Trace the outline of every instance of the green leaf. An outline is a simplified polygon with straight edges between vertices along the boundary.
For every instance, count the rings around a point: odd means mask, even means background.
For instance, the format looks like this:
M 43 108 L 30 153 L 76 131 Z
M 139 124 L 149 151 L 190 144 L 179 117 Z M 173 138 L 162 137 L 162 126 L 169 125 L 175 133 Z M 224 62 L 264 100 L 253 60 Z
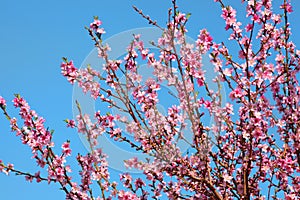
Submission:
M 191 13 L 187 13 L 186 15 L 186 19 L 189 19 L 191 17 Z
M 20 95 L 21 94 L 14 94 L 15 97 L 19 99 L 21 98 Z
M 62 57 L 62 60 L 67 63 L 68 61 L 69 60 L 65 57 Z

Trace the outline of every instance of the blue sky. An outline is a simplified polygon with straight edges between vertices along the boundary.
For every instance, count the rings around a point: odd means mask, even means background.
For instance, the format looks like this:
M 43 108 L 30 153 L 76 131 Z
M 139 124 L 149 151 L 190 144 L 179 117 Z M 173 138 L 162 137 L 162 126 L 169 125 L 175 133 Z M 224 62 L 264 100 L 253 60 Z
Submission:
M 46 125 L 55 130 L 54 140 L 59 148 L 65 140 L 70 139 L 74 155 L 78 152 L 86 153 L 86 151 L 77 134 L 72 130 L 66 129 L 63 120 L 72 117 L 72 87 L 60 73 L 60 67 L 61 57 L 67 57 L 73 60 L 78 67 L 93 48 L 93 43 L 84 28 L 93 20 L 93 16 L 98 15 L 103 22 L 103 26 L 107 32 L 104 39 L 126 30 L 150 26 L 138 14 L 133 11 L 131 5 L 136 5 L 163 26 L 167 19 L 167 11 L 170 6 L 170 1 L 154 0 L 150 1 L 124 0 L 113 0 L 105 1 L 101 0 L 73 1 L 67 0 L 61 1 L 55 0 L 44 2 L 35 0 L 23 1 L 15 1 L 1 0 L 0 5 L 0 23 L 1 27 L 0 36 L 0 95 L 11 101 L 14 93 L 18 93 L 25 97 L 33 109 L 46 119 Z M 211 0 L 202 1 L 182 0 L 178 2 L 182 11 L 192 13 L 188 27 L 190 37 L 195 39 L 200 29 L 206 27 L 216 41 L 228 40 L 224 37 L 224 24 L 220 16 L 221 12 L 218 5 Z M 64 199 L 64 193 L 58 190 L 58 186 L 54 185 L 27 183 L 24 178 L 13 175 L 7 176 L 0 174 L 0 191 L 1 199 Z M 30 159 L 31 155 L 29 149 L 21 143 L 17 137 L 10 133 L 8 122 L 0 115 L 0 158 L 5 162 L 13 162 L 16 168 L 28 171 L 34 167 L 35 163 Z M 300 5 L 299 1 L 295 1 L 294 6 L 295 11 L 291 17 L 293 35 L 292 39 L 296 45 L 300 45 L 299 29 Z M 16 113 L 14 109 L 9 109 L 12 113 Z M 237 6 L 241 1 L 235 1 Z

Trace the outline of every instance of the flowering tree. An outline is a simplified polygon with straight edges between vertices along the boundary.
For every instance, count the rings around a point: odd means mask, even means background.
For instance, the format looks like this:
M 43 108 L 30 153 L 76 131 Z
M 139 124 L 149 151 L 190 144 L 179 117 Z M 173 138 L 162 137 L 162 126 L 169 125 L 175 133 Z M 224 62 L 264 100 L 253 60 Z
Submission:
M 81 181 L 77 183 L 74 179 L 70 166 L 66 164 L 66 158 L 71 155 L 70 141 L 63 143 L 61 152 L 55 153 L 52 132 L 44 127 L 44 119 L 37 114 L 20 95 L 15 95 L 13 102 L 15 107 L 19 109 L 22 125 L 8 113 L 5 99 L 0 96 L 0 106 L 11 125 L 11 130 L 19 136 L 23 143 L 31 148 L 33 156 L 41 170 L 35 173 L 26 173 L 17 169 L 12 165 L 0 161 L 0 171 L 7 174 L 12 173 L 25 176 L 26 180 L 39 182 L 58 183 L 66 195 L 66 199 L 159 199 L 163 198 L 174 199 L 296 199 L 300 198 L 300 103 L 300 88 L 298 84 L 300 60 L 300 52 L 289 39 L 291 32 L 287 15 L 293 11 L 289 0 L 283 0 L 278 13 L 274 13 L 271 0 L 254 0 L 242 1 L 246 8 L 246 24 L 242 25 L 236 18 L 236 10 L 221 0 L 215 0 L 221 6 L 226 31 L 230 33 L 229 39 L 238 45 L 239 50 L 229 48 L 225 42 L 216 43 L 206 29 L 201 30 L 195 43 L 191 44 L 186 41 L 186 24 L 190 16 L 179 11 L 175 0 L 173 0 L 166 28 L 162 27 L 136 7 L 133 8 L 151 24 L 164 31 L 160 39 L 151 43 L 159 49 L 159 56 L 145 48 L 139 35 L 135 35 L 127 50 L 127 55 L 121 60 L 113 60 L 109 58 L 109 46 L 101 41 L 101 37 L 105 32 L 101 25 L 101 21 L 96 17 L 87 29 L 98 50 L 99 57 L 103 58 L 105 74 L 88 67 L 83 69 L 77 69 L 71 61 L 64 57 L 61 66 L 62 73 L 71 84 L 78 83 L 82 90 L 109 107 L 118 108 L 123 115 L 115 115 L 98 111 L 92 116 L 85 115 L 77 101 L 78 114 L 76 121 L 67 119 L 65 124 L 86 136 L 91 151 L 85 155 L 78 154 L 76 158 L 81 169 L 79 173 Z M 134 180 L 128 172 L 120 175 L 122 186 L 110 178 L 105 152 L 98 147 L 97 138 L 105 133 L 116 141 L 126 143 L 133 149 L 148 155 L 152 158 L 144 161 L 133 158 L 123 163 L 129 168 L 136 168 L 142 171 L 144 175 Z M 162 82 L 177 90 L 167 98 L 176 98 L 179 102 L 167 108 L 167 113 L 160 112 L 157 107 Z M 212 90 L 207 83 L 206 73 L 203 69 L 202 56 L 208 53 L 217 75 L 214 80 L 219 87 L 217 91 Z M 153 70 L 154 78 L 141 77 L 139 60 L 145 60 Z M 192 141 L 185 141 L 190 144 L 189 152 L 181 152 L 178 146 L 178 139 L 186 140 L 187 134 L 192 135 Z M 222 84 L 228 91 L 229 102 L 223 104 L 221 92 Z M 211 116 L 215 119 L 212 125 L 206 124 L 204 119 Z M 126 76 L 125 82 L 120 80 L 120 76 Z M 126 136 L 126 132 L 132 135 L 132 139 Z M 125 128 L 121 128 L 116 124 L 123 124 Z

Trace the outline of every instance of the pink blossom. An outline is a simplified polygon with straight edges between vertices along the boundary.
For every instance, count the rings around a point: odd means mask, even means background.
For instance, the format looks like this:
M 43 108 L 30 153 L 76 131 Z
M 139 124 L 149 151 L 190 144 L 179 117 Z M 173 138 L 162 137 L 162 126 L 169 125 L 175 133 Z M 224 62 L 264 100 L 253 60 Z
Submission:
M 178 13 L 175 18 L 176 23 L 182 23 L 180 22 L 184 23 L 186 21 L 186 17 L 184 13 Z
M 120 180 L 123 181 L 125 187 L 129 188 L 131 186 L 132 178 L 130 174 L 126 173 L 125 174 L 121 174 L 120 176 Z
M 253 25 L 251 24 L 247 24 L 246 28 L 245 28 L 247 32 L 252 31 L 253 27 Z
M 243 91 L 239 88 L 237 88 L 231 92 L 230 95 L 229 95 L 231 99 L 237 99 L 242 97 L 243 95 Z
M 62 62 L 61 65 L 61 72 L 66 78 L 67 76 L 67 80 L 72 84 L 75 82 L 78 75 L 78 71 L 75 67 L 73 63 L 73 61 L 68 62 L 67 60 L 66 62 Z
M 77 125 L 75 125 L 75 121 L 74 120 L 70 120 L 66 119 L 65 122 L 67 123 L 67 127 L 69 127 L 73 128 Z
M 121 200 L 137 200 L 139 199 L 136 195 L 131 193 L 131 192 L 126 191 L 126 192 L 122 190 L 120 190 L 118 194 L 118 199 Z
M 232 76 L 233 70 L 233 68 L 227 68 L 223 70 L 223 74 L 226 76 Z
M 203 54 L 207 52 L 210 48 L 212 46 L 212 42 L 213 38 L 211 37 L 209 33 L 206 29 L 202 29 L 200 32 L 200 35 L 199 33 L 198 38 L 196 42 L 197 46 L 198 47 L 200 48 Z
M 103 23 L 101 21 L 95 18 L 94 20 L 95 21 L 90 24 L 90 28 L 94 28 L 94 26 L 98 26 L 97 27 L 101 25 Z
M 1 96 L 0 97 L 0 105 L 1 107 L 5 107 L 6 106 L 6 102 L 4 98 Z
M 290 2 L 289 1 L 287 2 L 286 3 L 281 5 L 280 8 L 285 10 L 289 13 L 293 12 L 293 10 Z
M 64 142 L 66 143 L 63 143 L 62 147 L 64 155 L 68 156 L 71 155 L 70 143 L 68 142 Z
M 101 22 L 98 18 L 97 20 L 97 17 L 93 19 L 95 20 L 90 24 L 90 28 L 94 30 L 97 30 L 99 26 L 103 25 L 102 24 L 102 20 Z

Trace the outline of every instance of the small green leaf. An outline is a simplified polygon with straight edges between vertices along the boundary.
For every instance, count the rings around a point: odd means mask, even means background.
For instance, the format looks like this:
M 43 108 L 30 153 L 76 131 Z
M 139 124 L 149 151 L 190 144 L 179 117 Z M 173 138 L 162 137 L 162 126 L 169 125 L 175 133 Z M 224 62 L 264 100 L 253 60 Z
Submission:
M 191 17 L 191 13 L 187 13 L 186 15 L 186 19 L 189 19 Z
M 68 62 L 68 59 L 66 57 L 62 57 L 62 59 L 64 62 Z
M 15 97 L 19 99 L 21 98 L 20 95 L 21 94 L 14 94 Z

